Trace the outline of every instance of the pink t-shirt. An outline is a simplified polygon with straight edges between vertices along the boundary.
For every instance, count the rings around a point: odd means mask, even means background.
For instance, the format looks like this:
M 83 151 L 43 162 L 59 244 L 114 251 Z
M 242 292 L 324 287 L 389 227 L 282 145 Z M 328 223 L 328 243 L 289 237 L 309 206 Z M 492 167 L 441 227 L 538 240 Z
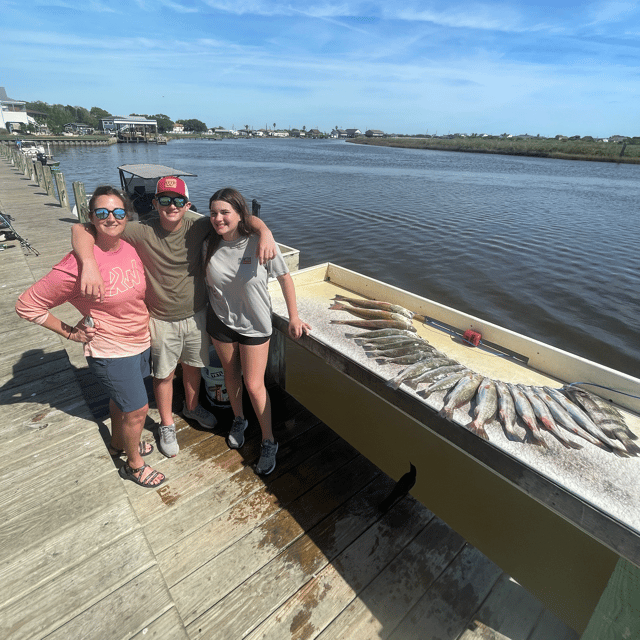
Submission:
M 144 302 L 146 285 L 143 265 L 135 249 L 125 241 L 121 241 L 118 250 L 111 252 L 105 252 L 95 246 L 94 254 L 105 284 L 105 300 L 101 304 L 81 295 L 78 263 L 74 253 L 67 254 L 50 272 L 21 295 L 16 305 L 18 316 L 41 325 L 46 321 L 50 310 L 68 301 L 84 316 L 89 314 L 95 319 L 98 330 L 94 340 L 84 345 L 86 356 L 105 358 L 125 357 L 142 353 L 150 346 L 149 313 Z

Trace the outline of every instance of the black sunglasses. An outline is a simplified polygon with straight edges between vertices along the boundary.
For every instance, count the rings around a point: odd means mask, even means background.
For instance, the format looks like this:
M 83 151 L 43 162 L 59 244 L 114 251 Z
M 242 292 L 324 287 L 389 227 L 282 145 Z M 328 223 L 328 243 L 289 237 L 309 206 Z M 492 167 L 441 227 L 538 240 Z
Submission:
M 125 218 L 126 214 L 125 209 L 121 208 L 117 208 L 113 210 L 110 210 L 106 208 L 98 208 L 93 210 L 93 212 L 98 219 L 104 220 L 108 218 L 109 214 L 113 214 L 114 218 L 117 220 L 121 220 Z
M 161 206 L 168 206 L 174 204 L 177 208 L 181 208 L 186 205 L 188 201 L 186 197 L 176 197 L 164 196 L 160 196 L 156 198 L 158 202 Z

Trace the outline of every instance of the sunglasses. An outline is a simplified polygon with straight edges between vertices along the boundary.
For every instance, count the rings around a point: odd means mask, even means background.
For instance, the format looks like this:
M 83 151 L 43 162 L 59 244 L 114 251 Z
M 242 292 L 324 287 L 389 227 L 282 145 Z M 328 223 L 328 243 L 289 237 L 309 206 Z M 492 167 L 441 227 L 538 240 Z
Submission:
M 162 206 L 168 206 L 174 204 L 177 208 L 181 208 L 185 206 L 188 201 L 187 197 L 178 197 L 162 196 L 158 196 L 157 199 L 158 204 Z
M 124 219 L 126 215 L 126 211 L 122 208 L 118 208 L 111 210 L 104 208 L 98 208 L 93 210 L 93 214 L 100 220 L 106 220 L 111 213 L 116 220 L 120 220 Z

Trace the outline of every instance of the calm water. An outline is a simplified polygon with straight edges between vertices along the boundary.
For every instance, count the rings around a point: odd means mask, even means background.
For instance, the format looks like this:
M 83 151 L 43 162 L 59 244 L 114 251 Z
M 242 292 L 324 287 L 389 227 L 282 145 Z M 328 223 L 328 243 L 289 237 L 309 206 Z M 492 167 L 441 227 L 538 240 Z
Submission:
M 261 215 L 280 242 L 301 249 L 301 267 L 328 261 L 344 266 L 632 375 L 640 376 L 640 262 L 639 239 L 640 166 L 367 147 L 334 141 L 256 139 L 232 141 L 172 141 L 167 145 L 116 145 L 106 148 L 72 148 L 56 151 L 69 186 L 73 180 L 83 181 L 89 194 L 98 184 L 118 182 L 118 164 L 155 162 L 199 174 L 188 181 L 191 198 L 201 212 L 207 212 L 209 195 L 222 186 L 238 187 L 248 201 L 255 198 L 262 204 Z

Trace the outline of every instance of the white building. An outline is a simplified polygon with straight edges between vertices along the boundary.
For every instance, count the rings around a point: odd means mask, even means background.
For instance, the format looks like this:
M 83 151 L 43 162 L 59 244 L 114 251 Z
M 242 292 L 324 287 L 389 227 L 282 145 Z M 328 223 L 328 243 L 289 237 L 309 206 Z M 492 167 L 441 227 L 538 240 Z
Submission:
M 11 99 L 7 95 L 4 87 L 0 87 L 0 127 L 6 129 L 10 132 L 15 131 L 19 131 L 29 124 L 37 126 L 36 120 L 27 115 L 26 106 L 26 102 Z

